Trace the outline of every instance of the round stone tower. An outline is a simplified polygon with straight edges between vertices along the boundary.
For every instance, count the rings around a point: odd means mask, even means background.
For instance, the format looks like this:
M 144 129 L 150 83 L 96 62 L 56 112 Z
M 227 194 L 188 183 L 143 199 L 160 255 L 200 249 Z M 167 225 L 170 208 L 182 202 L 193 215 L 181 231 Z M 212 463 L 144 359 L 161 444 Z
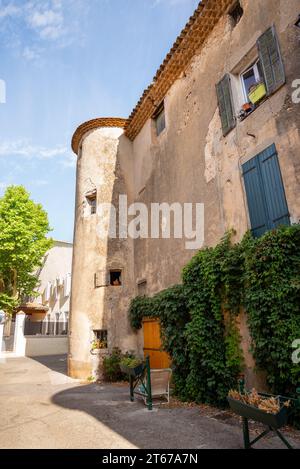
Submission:
M 119 196 L 126 196 L 127 192 L 125 173 L 120 164 L 121 141 L 127 138 L 122 134 L 126 120 L 113 118 L 104 118 L 90 121 L 80 126 L 73 136 L 72 147 L 77 156 L 77 171 L 72 284 L 70 320 L 69 365 L 69 375 L 75 378 L 86 378 L 90 376 L 101 379 L 101 364 L 105 355 L 116 346 L 123 351 L 136 350 L 136 338 L 130 327 L 128 320 L 128 306 L 134 290 L 133 257 L 133 241 L 124 237 L 120 239 L 118 226 L 119 208 Z M 128 148 L 128 141 L 124 146 Z

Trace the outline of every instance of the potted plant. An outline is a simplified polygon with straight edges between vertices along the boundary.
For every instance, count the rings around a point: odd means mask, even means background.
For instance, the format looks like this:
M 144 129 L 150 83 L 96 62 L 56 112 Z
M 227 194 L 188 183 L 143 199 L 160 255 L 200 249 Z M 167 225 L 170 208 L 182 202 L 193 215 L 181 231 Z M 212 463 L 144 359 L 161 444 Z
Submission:
M 244 103 L 242 107 L 243 111 L 248 112 L 251 110 L 252 110 L 252 104 L 250 103 Z
M 254 85 L 250 87 L 249 92 L 249 98 L 252 104 L 254 104 L 254 105 L 261 101 L 266 95 L 267 93 L 266 87 L 264 82 L 260 81 L 261 82 L 258 82 Z
M 143 373 L 145 367 L 144 362 L 140 359 L 133 357 L 125 357 L 121 360 L 120 364 L 120 368 L 122 372 L 126 374 L 135 378 L 139 376 Z
M 92 341 L 91 346 L 91 352 L 92 354 L 96 354 L 98 350 L 99 351 L 105 349 L 107 349 L 107 342 L 102 340 L 97 340 L 99 339 Z

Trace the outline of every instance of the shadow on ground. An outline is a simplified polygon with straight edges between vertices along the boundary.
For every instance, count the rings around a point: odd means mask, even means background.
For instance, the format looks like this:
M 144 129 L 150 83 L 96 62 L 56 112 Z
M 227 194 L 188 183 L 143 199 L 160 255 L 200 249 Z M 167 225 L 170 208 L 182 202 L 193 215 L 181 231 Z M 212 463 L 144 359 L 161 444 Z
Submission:
M 202 415 L 199 407 L 181 408 L 156 408 L 150 413 L 141 401 L 130 402 L 128 384 L 106 385 L 91 384 L 65 390 L 53 396 L 52 400 L 55 404 L 65 408 L 87 413 L 132 444 L 139 448 L 152 449 L 156 448 L 175 449 L 243 449 L 242 431 L 239 422 L 235 424 L 222 422 L 216 417 Z M 257 445 L 258 448 L 283 448 L 282 443 L 273 437 L 264 440 Z M 299 447 L 299 443 L 295 447 Z
M 53 371 L 60 373 L 66 376 L 67 376 L 67 355 L 65 354 L 63 355 L 41 356 L 34 357 L 30 357 L 32 361 L 33 360 L 45 366 Z

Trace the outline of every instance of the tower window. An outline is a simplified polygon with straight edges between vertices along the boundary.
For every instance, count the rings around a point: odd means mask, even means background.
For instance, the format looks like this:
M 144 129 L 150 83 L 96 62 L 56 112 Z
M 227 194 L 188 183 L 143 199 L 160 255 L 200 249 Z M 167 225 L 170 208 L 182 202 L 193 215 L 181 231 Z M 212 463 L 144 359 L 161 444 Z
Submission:
M 233 25 L 234 26 L 236 26 L 238 24 L 242 17 L 244 12 L 243 7 L 242 9 L 241 5 L 239 0 L 234 6 L 230 12 L 229 13 L 229 17 L 230 15 Z
M 296 25 L 299 29 L 300 27 L 300 15 L 299 13 L 298 19 L 295 24 L 295 27 Z
M 111 270 L 109 274 L 110 274 L 110 285 L 113 286 L 121 286 L 122 284 L 122 271 L 120 270 Z
M 147 292 L 147 280 L 145 279 L 141 280 L 140 280 L 137 285 L 138 285 L 138 296 L 145 296 Z
M 89 205 L 90 209 L 90 213 L 91 215 L 96 214 L 97 210 L 97 192 L 95 191 L 91 193 L 87 195 L 86 194 L 86 199 Z
M 95 330 L 93 331 L 94 335 L 93 348 L 96 349 L 103 349 L 107 348 L 108 342 L 108 331 L 106 330 Z

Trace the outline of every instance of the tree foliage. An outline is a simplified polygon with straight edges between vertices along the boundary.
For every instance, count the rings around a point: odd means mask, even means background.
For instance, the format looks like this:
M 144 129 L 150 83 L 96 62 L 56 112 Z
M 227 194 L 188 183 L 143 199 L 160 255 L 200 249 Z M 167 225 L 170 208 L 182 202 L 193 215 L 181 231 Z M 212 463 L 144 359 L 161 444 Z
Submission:
M 47 214 L 41 206 L 30 199 L 30 196 L 23 186 L 9 186 L 0 201 L 0 307 L 9 312 L 23 297 L 32 296 L 37 283 L 37 279 L 35 272 L 41 265 L 43 257 L 47 251 L 52 245 L 52 240 L 46 237 L 50 230 Z

